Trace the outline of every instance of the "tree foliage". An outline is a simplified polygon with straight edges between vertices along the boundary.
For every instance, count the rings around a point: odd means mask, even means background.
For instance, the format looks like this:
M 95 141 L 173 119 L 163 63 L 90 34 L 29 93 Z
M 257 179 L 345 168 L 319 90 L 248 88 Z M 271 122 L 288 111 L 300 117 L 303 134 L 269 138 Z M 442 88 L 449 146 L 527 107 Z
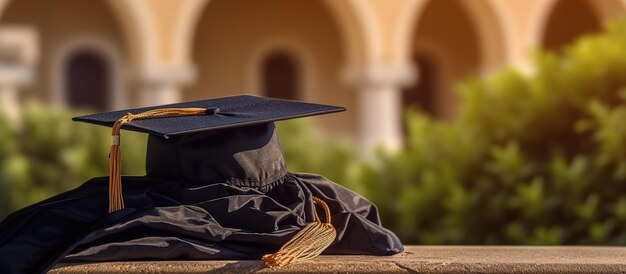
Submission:
M 0 218 L 15 210 L 75 187 L 89 178 L 107 176 L 109 167 L 110 129 L 71 121 L 71 117 L 77 116 L 78 112 L 55 108 L 32 102 L 25 105 L 17 120 L 13 121 L 3 116 L 0 120 L 0 188 Z M 122 140 L 124 149 L 122 163 L 125 174 L 143 174 L 145 159 L 145 135 L 129 132 L 124 134 Z
M 522 72 L 513 68 L 505 68 L 485 78 L 464 80 L 457 88 L 462 99 L 460 116 L 453 122 L 440 122 L 414 110 L 407 111 L 407 139 L 404 147 L 395 152 L 379 152 L 373 164 L 353 160 L 342 165 L 343 160 L 335 161 L 329 166 L 346 171 L 333 178 L 360 191 L 379 206 L 384 224 L 398 234 L 405 243 L 436 244 L 603 244 L 626 245 L 626 49 L 626 20 L 607 25 L 603 33 L 584 37 L 568 47 L 560 54 L 542 51 L 535 53 L 532 72 Z M 322 174 L 329 170 L 315 169 Z

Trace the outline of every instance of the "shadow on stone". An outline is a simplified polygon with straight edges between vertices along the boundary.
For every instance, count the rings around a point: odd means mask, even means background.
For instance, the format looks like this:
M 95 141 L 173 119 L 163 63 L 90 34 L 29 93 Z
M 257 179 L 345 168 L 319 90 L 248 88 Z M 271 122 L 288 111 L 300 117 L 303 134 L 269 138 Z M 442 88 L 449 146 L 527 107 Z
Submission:
M 246 260 L 242 261 L 239 261 L 225 264 L 224 266 L 220 268 L 215 270 L 215 273 L 256 273 L 264 269 L 268 269 L 262 261 L 258 260 Z

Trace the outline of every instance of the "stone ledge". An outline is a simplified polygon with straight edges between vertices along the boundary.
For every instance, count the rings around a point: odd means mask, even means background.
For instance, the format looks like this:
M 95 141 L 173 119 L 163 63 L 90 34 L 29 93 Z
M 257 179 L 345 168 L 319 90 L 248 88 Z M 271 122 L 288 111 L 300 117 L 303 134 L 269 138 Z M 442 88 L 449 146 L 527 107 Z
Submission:
M 626 247 L 511 247 L 489 246 L 407 246 L 404 253 L 387 257 L 365 256 L 321 256 L 312 261 L 271 269 L 265 268 L 261 261 L 164 261 L 142 262 L 111 262 L 103 263 L 58 265 L 49 273 L 204 273 L 208 272 L 219 273 L 367 273 L 626 273 Z

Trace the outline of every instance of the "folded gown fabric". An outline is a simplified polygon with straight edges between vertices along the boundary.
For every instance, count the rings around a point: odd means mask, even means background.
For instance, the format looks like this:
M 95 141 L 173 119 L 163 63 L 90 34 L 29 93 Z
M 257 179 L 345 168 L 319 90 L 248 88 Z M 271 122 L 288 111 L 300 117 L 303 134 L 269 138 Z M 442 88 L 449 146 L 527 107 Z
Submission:
M 135 260 L 259 259 L 263 255 L 277 250 L 306 224 L 314 221 L 314 196 L 324 200 L 330 207 L 333 225 L 337 230 L 337 239 L 323 254 L 392 255 L 403 251 L 403 246 L 392 232 L 382 227 L 375 206 L 359 195 L 320 176 L 308 174 L 294 174 L 286 171 L 282 151 L 272 123 L 235 130 L 240 131 L 254 131 L 254 136 L 263 135 L 262 141 L 241 143 L 229 136 L 233 132 L 224 135 L 204 133 L 172 140 L 150 138 L 146 177 L 123 177 L 123 190 L 126 209 L 107 214 L 108 177 L 92 179 L 75 189 L 15 212 L 0 223 L 0 269 L 5 273 L 30 273 L 45 272 L 60 261 L 72 262 Z

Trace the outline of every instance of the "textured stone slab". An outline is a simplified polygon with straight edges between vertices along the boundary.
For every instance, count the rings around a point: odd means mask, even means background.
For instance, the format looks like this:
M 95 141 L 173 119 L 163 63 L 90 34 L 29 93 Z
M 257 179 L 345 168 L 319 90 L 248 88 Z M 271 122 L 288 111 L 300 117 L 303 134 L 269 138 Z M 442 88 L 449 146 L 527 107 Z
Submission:
M 265 268 L 261 261 L 168 261 L 146 262 L 114 262 L 86 264 L 59 265 L 50 273 L 204 273 L 208 272 L 223 273 L 626 273 L 626 247 L 506 247 L 484 246 L 408 246 L 404 253 L 387 257 L 363 256 L 321 256 L 312 261 L 278 268 Z

